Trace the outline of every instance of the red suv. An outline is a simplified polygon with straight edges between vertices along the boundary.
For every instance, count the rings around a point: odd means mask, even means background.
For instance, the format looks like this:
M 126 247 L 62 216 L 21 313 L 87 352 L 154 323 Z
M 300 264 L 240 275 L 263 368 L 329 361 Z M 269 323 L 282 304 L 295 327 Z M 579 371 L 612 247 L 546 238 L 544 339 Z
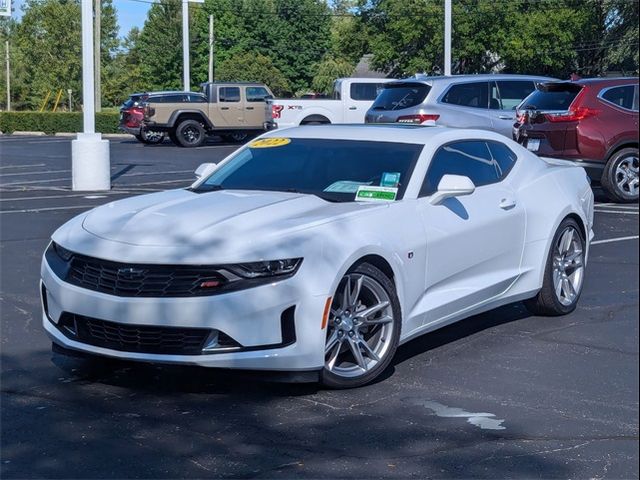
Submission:
M 611 199 L 622 202 L 638 201 L 639 184 L 638 173 L 638 147 L 639 143 L 638 122 L 638 78 L 597 78 L 574 81 L 541 83 L 519 106 L 513 132 L 514 139 L 531 151 L 541 156 L 555 157 L 576 162 L 585 168 L 592 180 L 599 181 Z

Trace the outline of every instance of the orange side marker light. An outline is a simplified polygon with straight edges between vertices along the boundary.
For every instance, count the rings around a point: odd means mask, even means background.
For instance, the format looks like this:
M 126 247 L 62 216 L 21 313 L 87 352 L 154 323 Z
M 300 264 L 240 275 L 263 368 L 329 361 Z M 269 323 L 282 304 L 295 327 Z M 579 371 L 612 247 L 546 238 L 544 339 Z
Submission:
M 330 311 L 332 302 L 332 297 L 328 297 L 325 303 L 324 313 L 323 314 L 321 328 L 323 330 L 326 328 L 328 321 Z

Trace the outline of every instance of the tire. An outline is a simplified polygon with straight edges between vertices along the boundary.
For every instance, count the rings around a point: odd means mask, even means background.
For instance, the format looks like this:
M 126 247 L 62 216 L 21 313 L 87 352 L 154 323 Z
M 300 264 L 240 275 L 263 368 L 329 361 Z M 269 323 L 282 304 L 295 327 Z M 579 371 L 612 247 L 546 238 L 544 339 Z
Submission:
M 222 135 L 223 139 L 228 142 L 233 143 L 242 143 L 246 141 L 249 137 L 249 133 L 240 131 L 236 132 L 235 132 L 228 134 L 226 134 Z
M 614 201 L 622 203 L 638 202 L 639 183 L 638 174 L 639 152 L 638 148 L 624 148 L 613 155 L 606 164 L 601 181 L 601 183 L 608 196 Z
M 158 144 L 163 142 L 165 138 L 165 134 L 162 132 L 144 129 L 142 129 L 138 139 L 143 143 L 151 145 Z
M 187 148 L 199 147 L 206 141 L 206 131 L 199 121 L 190 119 L 180 122 L 176 129 L 176 133 L 175 134 L 178 145 Z
M 325 365 L 321 373 L 321 381 L 324 386 L 336 389 L 355 388 L 372 382 L 388 367 L 396 351 L 400 337 L 401 323 L 401 310 L 393 281 L 377 268 L 369 263 L 361 263 L 348 271 L 339 283 L 332 305 L 327 330 L 325 348 Z M 355 355 L 359 351 L 359 360 Z
M 179 145 L 175 130 L 171 130 L 168 132 L 168 136 L 171 141 L 176 145 Z
M 542 316 L 556 316 L 568 314 L 575 310 L 584 285 L 586 243 L 580 227 L 574 219 L 566 218 L 559 226 L 554 236 L 545 264 L 545 269 L 542 288 L 535 297 L 524 302 L 528 310 L 535 315 Z

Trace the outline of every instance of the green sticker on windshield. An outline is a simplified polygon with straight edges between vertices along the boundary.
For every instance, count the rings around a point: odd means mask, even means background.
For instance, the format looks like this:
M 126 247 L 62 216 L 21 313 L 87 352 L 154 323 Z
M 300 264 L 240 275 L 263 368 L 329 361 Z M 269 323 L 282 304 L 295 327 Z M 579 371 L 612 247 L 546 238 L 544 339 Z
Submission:
M 381 177 L 380 186 L 383 187 L 390 187 L 397 188 L 400 182 L 401 173 L 397 172 L 384 172 Z
M 396 198 L 398 189 L 390 187 L 361 186 L 357 190 L 355 199 L 356 201 L 375 202 L 383 202 L 394 201 Z

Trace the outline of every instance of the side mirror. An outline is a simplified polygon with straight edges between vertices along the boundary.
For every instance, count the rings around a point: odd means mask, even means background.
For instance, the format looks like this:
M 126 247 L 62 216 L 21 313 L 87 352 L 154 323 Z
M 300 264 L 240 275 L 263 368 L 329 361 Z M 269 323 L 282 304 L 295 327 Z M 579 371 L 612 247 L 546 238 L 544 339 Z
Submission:
M 213 163 L 202 163 L 195 171 L 195 176 L 197 180 L 198 180 L 209 175 L 215 171 L 217 167 L 217 164 Z
M 431 205 L 439 205 L 445 200 L 449 198 L 468 195 L 472 194 L 475 190 L 475 186 L 471 179 L 465 176 L 445 174 L 441 179 L 438 185 L 437 191 L 431 196 L 430 201 Z

